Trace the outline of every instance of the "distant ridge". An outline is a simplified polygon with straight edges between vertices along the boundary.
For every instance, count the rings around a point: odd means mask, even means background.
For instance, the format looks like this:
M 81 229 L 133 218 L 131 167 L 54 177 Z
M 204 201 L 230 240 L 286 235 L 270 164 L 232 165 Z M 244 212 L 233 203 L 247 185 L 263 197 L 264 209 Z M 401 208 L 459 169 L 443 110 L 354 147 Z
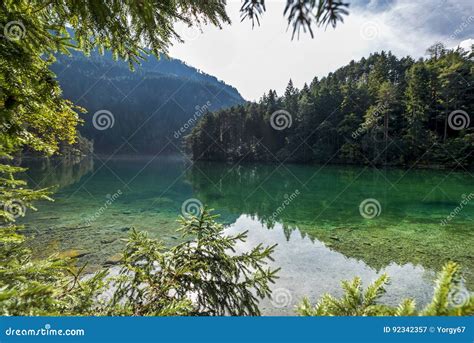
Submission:
M 236 88 L 179 60 L 163 56 L 159 59 L 150 55 L 134 72 L 130 71 L 127 62 L 113 60 L 111 52 L 106 51 L 103 56 L 95 51 L 88 57 L 76 51 L 70 56 L 60 55 L 51 68 L 56 74 L 63 91 L 63 96 L 86 109 L 88 113 L 80 116 L 84 119 L 84 126 L 80 127 L 81 134 L 87 138 L 94 140 L 94 150 L 99 153 L 135 153 L 154 154 L 160 152 L 173 152 L 180 148 L 182 137 L 190 133 L 190 129 L 205 112 L 226 108 L 246 102 Z M 93 114 L 102 110 L 113 114 L 113 126 L 99 131 L 93 124 Z

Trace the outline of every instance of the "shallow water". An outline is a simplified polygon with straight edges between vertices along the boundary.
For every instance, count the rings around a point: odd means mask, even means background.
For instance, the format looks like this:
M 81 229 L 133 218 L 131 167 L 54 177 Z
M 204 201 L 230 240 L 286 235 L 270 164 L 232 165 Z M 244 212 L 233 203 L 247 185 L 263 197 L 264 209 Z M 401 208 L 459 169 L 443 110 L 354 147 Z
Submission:
M 314 300 L 326 292 L 340 296 L 340 281 L 359 275 L 366 284 L 385 271 L 392 278 L 383 302 L 394 304 L 404 297 L 414 297 L 420 305 L 427 302 L 432 292 L 432 279 L 445 261 L 458 260 L 464 268 L 467 285 L 472 288 L 474 284 L 474 197 L 468 201 L 474 190 L 474 176 L 470 172 L 389 169 L 384 170 L 361 167 L 248 164 L 235 166 L 222 163 L 202 163 L 190 164 L 178 157 L 140 158 L 103 158 L 94 160 L 86 159 L 74 164 L 63 161 L 26 161 L 23 165 L 31 167 L 24 177 L 37 188 L 59 184 L 54 203 L 38 203 L 38 212 L 29 211 L 23 221 L 28 235 L 36 238 L 29 241 L 36 256 L 45 256 L 58 251 L 65 255 L 78 256 L 78 263 L 87 263 L 90 271 L 104 264 L 113 264 L 131 227 L 149 231 L 151 236 L 162 239 L 168 246 L 179 242 L 176 220 L 186 199 L 195 199 L 217 210 L 229 233 L 249 230 L 248 241 L 238 247 L 244 251 L 261 242 L 268 245 L 277 243 L 274 265 L 282 268 L 274 288 L 274 300 L 261 302 L 263 314 L 292 314 L 294 306 L 305 294 Z M 359 209 L 367 198 L 374 206 L 376 217 L 370 207 Z M 453 211 L 458 213 L 451 219 L 445 219 Z

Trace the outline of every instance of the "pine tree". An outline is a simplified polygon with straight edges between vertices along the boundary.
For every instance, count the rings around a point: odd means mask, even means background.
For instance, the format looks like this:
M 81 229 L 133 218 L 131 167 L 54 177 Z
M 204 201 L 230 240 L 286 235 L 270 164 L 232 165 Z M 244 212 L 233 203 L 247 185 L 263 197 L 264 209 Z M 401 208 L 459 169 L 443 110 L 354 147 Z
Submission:
M 112 315 L 118 312 L 129 315 L 161 315 L 176 314 L 176 309 L 180 309 L 178 314 L 195 315 L 259 315 L 258 301 L 271 295 L 269 283 L 273 282 L 278 270 L 266 267 L 276 246 L 266 247 L 259 245 L 247 252 L 239 254 L 235 253 L 235 245 L 246 240 L 246 232 L 231 236 L 223 235 L 223 226 L 215 222 L 216 216 L 211 214 L 209 210 L 203 209 L 201 214 L 189 218 L 181 217 L 179 230 L 188 240 L 167 251 L 161 243 L 147 237 L 146 233 L 132 232 L 130 239 L 124 251 L 119 280 L 113 297 L 109 305 Z
M 306 162 L 310 161 L 346 163 L 394 165 L 410 165 L 414 163 L 458 166 L 452 156 L 466 166 L 472 165 L 474 159 L 470 153 L 474 136 L 472 127 L 459 130 L 450 130 L 446 122 L 450 112 L 459 109 L 472 114 L 473 75 L 472 62 L 466 52 L 447 50 L 441 55 L 414 63 L 413 59 L 409 57 L 399 59 L 389 52 L 373 54 L 356 62 L 352 62 L 321 79 L 314 78 L 310 85 L 298 91 L 290 81 L 284 95 L 278 98 L 274 91 L 269 92 L 266 98 L 238 109 L 247 113 L 244 133 L 238 145 L 242 147 L 241 154 L 233 155 L 231 143 L 224 158 L 236 160 L 244 157 L 250 160 L 274 161 L 276 156 L 278 161 Z M 289 128 L 277 132 L 268 126 L 272 112 L 284 108 L 291 113 L 293 125 Z M 215 113 L 216 125 L 235 109 Z M 207 134 L 197 127 L 189 135 L 198 137 Z M 262 144 L 268 149 L 265 153 L 260 152 L 258 140 L 263 138 Z M 234 131 L 231 124 L 227 129 Z
M 298 113 L 298 91 L 294 86 L 292 80 L 290 79 L 284 93 L 284 100 L 283 100 L 285 108 L 290 114 L 295 115 Z
M 430 107 L 432 103 L 431 92 L 427 85 L 429 85 L 430 77 L 429 71 L 422 62 L 418 62 L 411 67 L 407 76 L 408 80 L 406 94 L 406 110 L 405 117 L 407 122 L 405 138 L 408 142 L 410 152 L 408 157 L 414 160 L 417 156 L 421 156 L 425 149 L 429 148 L 430 138 L 429 130 L 425 130 L 425 125 L 429 119 Z
M 404 299 L 397 308 L 382 304 L 378 301 L 386 292 L 385 287 L 389 281 L 387 274 L 383 274 L 364 290 L 361 283 L 361 279 L 357 277 L 350 281 L 342 281 L 344 296 L 338 299 L 326 293 L 314 307 L 308 298 L 304 298 L 297 308 L 297 314 L 304 316 L 418 316 L 468 316 L 474 314 L 474 297 L 471 292 L 464 288 L 459 265 L 450 261 L 443 267 L 436 280 L 434 292 L 431 302 L 422 309 L 417 309 L 414 299 Z

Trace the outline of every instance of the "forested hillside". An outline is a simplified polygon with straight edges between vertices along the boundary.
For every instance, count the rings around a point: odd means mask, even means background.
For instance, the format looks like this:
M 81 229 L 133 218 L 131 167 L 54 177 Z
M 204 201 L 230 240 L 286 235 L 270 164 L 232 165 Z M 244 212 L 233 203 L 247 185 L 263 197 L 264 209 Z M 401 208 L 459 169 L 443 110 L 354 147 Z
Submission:
M 74 53 L 71 57 L 60 55 L 57 61 L 51 68 L 56 74 L 65 98 L 86 109 L 88 113 L 81 115 L 85 124 L 79 128 L 82 135 L 94 141 L 95 152 L 111 153 L 117 151 L 121 153 L 146 153 L 171 152 L 181 145 L 182 136 L 189 132 L 190 128 L 205 112 L 242 104 L 244 100 L 236 89 L 213 77 L 187 65 L 183 61 L 162 57 L 158 60 L 152 55 L 132 72 L 125 61 L 114 61 L 110 52 L 100 55 L 95 50 L 89 58 L 81 53 Z M 103 122 L 94 124 L 94 115 L 98 110 L 104 112 Z
M 219 111 L 202 119 L 187 138 L 187 145 L 195 160 L 248 160 L 257 161 L 347 163 L 377 165 L 431 165 L 462 166 L 473 165 L 474 132 L 472 115 L 474 111 L 473 92 L 474 85 L 472 52 L 447 50 L 442 44 L 435 44 L 427 50 L 427 58 L 416 61 L 412 57 L 398 58 L 390 52 L 375 53 L 358 61 L 354 61 L 321 79 L 316 78 L 300 90 L 296 89 L 290 81 L 283 96 L 279 97 L 273 89 L 264 94 L 258 103 L 250 103 Z

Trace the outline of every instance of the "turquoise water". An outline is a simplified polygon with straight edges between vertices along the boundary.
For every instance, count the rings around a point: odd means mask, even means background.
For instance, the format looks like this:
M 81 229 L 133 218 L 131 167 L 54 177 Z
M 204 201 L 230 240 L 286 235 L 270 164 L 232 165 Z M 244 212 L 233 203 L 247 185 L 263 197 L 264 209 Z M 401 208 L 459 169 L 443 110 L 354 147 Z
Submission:
M 25 176 L 32 186 L 41 187 L 58 185 L 54 203 L 39 203 L 37 212 L 28 211 L 23 221 L 28 235 L 32 237 L 30 244 L 36 256 L 45 256 L 58 251 L 67 256 L 77 256 L 78 263 L 88 263 L 88 270 L 92 271 L 102 265 L 114 265 L 131 226 L 144 231 L 172 246 L 179 241 L 176 219 L 181 212 L 183 203 L 201 202 L 215 209 L 229 234 L 249 229 L 249 240 L 238 247 L 242 252 L 259 243 L 277 244 L 274 265 L 282 268 L 274 288 L 274 301 L 264 301 L 261 305 L 264 314 L 292 314 L 294 306 L 305 294 L 314 300 L 326 292 L 341 295 L 339 281 L 359 275 L 366 284 L 384 272 L 389 273 L 392 281 L 383 300 L 393 305 L 406 296 L 414 297 L 421 306 L 431 297 L 433 278 L 444 262 L 451 260 L 459 261 L 464 267 L 466 282 L 471 289 L 474 285 L 474 193 L 474 175 L 466 171 L 451 171 L 376 169 L 366 167 L 252 164 L 232 165 L 221 163 L 190 163 L 178 157 L 142 158 L 103 158 L 99 159 L 84 159 L 80 163 L 33 161 L 24 162 L 30 169 Z M 455 215 L 447 219 L 452 211 Z

